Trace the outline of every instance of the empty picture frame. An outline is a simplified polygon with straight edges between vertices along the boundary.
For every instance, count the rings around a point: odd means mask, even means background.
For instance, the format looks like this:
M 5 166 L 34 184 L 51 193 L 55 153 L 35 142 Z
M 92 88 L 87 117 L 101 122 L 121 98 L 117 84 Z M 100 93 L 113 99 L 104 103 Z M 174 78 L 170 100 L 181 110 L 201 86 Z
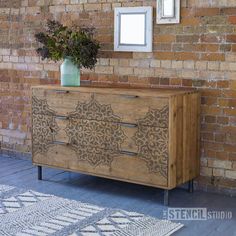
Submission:
M 175 24 L 180 23 L 180 0 L 157 0 L 157 16 L 156 21 L 157 19 L 157 24 Z
M 115 8 L 114 23 L 115 21 L 114 38 L 114 51 L 124 51 L 145 52 L 152 52 L 152 33 L 153 23 L 152 25 L 153 20 L 152 7 L 128 7 L 122 8 Z

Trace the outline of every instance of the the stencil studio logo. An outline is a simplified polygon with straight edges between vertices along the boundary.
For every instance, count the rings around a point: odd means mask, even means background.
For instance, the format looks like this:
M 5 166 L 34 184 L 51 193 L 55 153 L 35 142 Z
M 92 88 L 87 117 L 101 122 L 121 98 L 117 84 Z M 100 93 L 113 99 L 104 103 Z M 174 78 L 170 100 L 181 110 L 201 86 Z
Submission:
M 219 220 L 232 219 L 233 216 L 231 211 L 219 211 L 209 210 L 206 208 L 168 208 L 167 210 L 163 211 L 163 218 L 169 220 L 207 220 L 214 219 Z

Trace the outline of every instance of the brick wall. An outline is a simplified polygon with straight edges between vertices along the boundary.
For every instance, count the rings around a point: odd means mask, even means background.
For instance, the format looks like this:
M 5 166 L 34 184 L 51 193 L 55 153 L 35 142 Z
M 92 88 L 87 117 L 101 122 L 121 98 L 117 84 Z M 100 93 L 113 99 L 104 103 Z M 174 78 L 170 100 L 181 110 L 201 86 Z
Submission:
M 113 7 L 150 5 L 155 7 L 156 1 L 152 0 L 133 1 L 127 0 L 40 0 L 4 1 L 0 0 L 0 19 L 1 23 L 0 40 L 0 134 L 1 148 L 3 152 L 30 153 L 30 87 L 37 84 L 58 83 L 59 73 L 59 65 L 51 62 L 42 62 L 36 54 L 34 49 L 36 46 L 33 35 L 39 30 L 48 18 L 59 20 L 68 25 L 76 24 L 96 26 L 97 32 L 97 39 L 101 42 L 102 46 L 97 67 L 92 71 L 83 70 L 83 79 L 95 83 L 106 83 L 128 87 L 132 86 L 151 87 L 163 86 L 192 87 L 198 88 L 202 93 L 201 118 L 201 176 L 198 182 L 200 187 L 212 191 L 223 191 L 231 194 L 236 194 L 236 80 L 236 0 L 182 0 L 181 17 L 181 24 L 173 25 L 158 25 L 154 23 L 154 49 L 152 53 L 113 52 Z

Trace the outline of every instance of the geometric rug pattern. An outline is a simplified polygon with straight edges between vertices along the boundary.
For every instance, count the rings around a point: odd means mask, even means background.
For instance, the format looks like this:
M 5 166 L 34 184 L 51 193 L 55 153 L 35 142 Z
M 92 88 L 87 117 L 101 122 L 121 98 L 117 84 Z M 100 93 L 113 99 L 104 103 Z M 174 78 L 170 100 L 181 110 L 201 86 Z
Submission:
M 113 209 L 105 208 L 89 204 L 63 198 L 52 195 L 36 192 L 31 190 L 19 189 L 12 186 L 0 185 L 0 235 L 7 236 L 93 236 L 165 236 L 170 235 L 180 229 L 184 225 L 165 220 L 161 220 L 138 213 L 125 211 L 120 209 Z

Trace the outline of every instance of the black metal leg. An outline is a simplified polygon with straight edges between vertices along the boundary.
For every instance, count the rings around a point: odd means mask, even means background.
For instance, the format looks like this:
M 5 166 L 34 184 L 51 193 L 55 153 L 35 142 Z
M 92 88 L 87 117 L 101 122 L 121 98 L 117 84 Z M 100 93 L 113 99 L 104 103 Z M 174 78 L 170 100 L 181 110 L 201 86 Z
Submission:
M 38 180 L 42 180 L 42 166 L 38 166 Z
M 164 205 L 167 206 L 169 205 L 169 190 L 164 190 Z
M 194 189 L 194 185 L 193 180 L 190 180 L 188 183 L 188 191 L 191 193 L 193 193 Z

